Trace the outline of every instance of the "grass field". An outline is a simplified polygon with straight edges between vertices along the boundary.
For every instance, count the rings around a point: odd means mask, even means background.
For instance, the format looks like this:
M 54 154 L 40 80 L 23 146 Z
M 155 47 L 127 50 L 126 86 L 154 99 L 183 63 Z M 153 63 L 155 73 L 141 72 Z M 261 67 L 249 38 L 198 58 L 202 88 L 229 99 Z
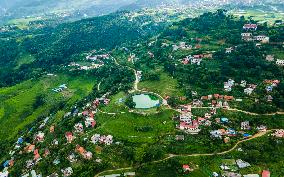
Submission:
M 151 115 L 145 116 L 138 114 L 133 113 L 129 113 L 113 115 L 102 114 L 102 113 L 98 114 L 97 119 L 99 126 L 97 130 L 105 134 L 110 134 L 119 140 L 122 140 L 135 143 L 153 143 L 157 142 L 158 138 L 163 135 L 171 132 L 176 130 L 175 129 L 172 119 L 173 111 L 167 110 L 160 113 Z M 146 127 L 148 128 L 144 131 L 139 129 Z
M 125 99 L 125 98 L 127 95 L 123 92 L 119 92 L 119 93 L 110 97 L 111 101 L 110 102 L 107 106 L 102 107 L 101 110 L 106 112 L 117 113 L 128 111 L 128 108 L 123 104 L 125 103 L 119 103 L 119 100 L 120 98 Z
M 26 64 L 28 64 L 34 61 L 35 60 L 34 56 L 33 56 L 29 54 L 24 54 L 20 55 L 17 61 L 17 64 L 16 69 L 18 69 L 21 65 Z
M 139 82 L 138 88 L 141 90 L 145 90 L 157 93 L 164 97 L 168 95 L 171 96 L 182 96 L 183 94 L 182 89 L 181 91 L 178 87 L 178 82 L 174 79 L 165 73 L 163 72 L 159 72 L 160 74 L 160 80 L 158 81 L 144 81 L 140 83 Z
M 30 80 L 14 86 L 6 88 L 0 88 L 0 139 L 2 140 L 10 138 L 14 138 L 15 135 L 26 126 L 31 123 L 37 118 L 41 116 L 47 116 L 51 112 L 55 110 L 58 105 L 62 102 L 66 103 L 67 106 L 71 106 L 78 100 L 90 93 L 95 83 L 94 79 L 82 77 L 72 77 L 65 75 L 60 75 L 51 77 L 45 76 L 37 80 Z M 68 89 L 60 93 L 56 93 L 51 90 L 52 89 L 59 86 L 61 84 L 67 84 Z M 44 98 L 44 104 L 36 108 L 35 109 L 34 104 L 38 96 L 40 96 L 41 94 Z

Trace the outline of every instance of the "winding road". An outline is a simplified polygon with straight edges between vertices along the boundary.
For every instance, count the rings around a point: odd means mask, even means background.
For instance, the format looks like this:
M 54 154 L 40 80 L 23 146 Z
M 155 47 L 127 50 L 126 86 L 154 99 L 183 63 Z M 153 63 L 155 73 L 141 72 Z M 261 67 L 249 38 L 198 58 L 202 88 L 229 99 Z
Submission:
M 150 162 L 148 163 L 153 164 L 168 160 L 169 159 L 176 157 L 195 157 L 206 156 L 223 155 L 231 152 L 235 150 L 240 144 L 245 142 L 248 141 L 261 137 L 274 130 L 273 128 L 272 130 L 268 130 L 265 132 L 260 132 L 256 134 L 249 138 L 238 141 L 233 147 L 228 150 L 221 152 L 217 153 L 213 153 L 195 154 L 178 154 L 180 155 L 174 154 L 168 154 L 166 158 L 159 160 Z M 101 172 L 96 175 L 95 176 L 95 177 L 99 177 L 102 174 L 110 172 L 126 170 L 130 170 L 134 168 L 132 167 L 124 167 L 126 168 L 121 168 L 110 170 L 106 170 Z M 145 165 L 146 164 L 141 164 L 141 166 Z
M 195 157 L 206 156 L 223 155 L 229 153 L 233 151 L 242 143 L 261 137 L 274 130 L 274 129 L 264 132 L 260 132 L 254 135 L 249 138 L 238 141 L 233 147 L 228 150 L 221 152 L 214 153 L 194 154 L 167 154 L 166 158 L 155 161 L 149 162 L 151 164 L 157 163 L 168 160 L 169 159 L 177 157 Z M 147 91 L 143 91 L 138 89 L 139 80 L 137 72 L 138 71 L 133 68 L 126 66 L 120 65 L 114 57 L 112 57 L 115 63 L 120 66 L 129 68 L 129 69 L 133 70 L 133 71 L 135 75 L 135 81 L 133 86 L 133 90 L 130 91 L 130 94 L 132 91 L 132 93 L 136 91 L 143 92 L 151 93 L 156 95 L 162 99 L 163 100 L 165 99 L 160 95 L 156 93 Z M 233 108 L 226 109 L 230 111 L 242 112 L 246 114 L 253 115 L 274 115 L 279 114 L 284 115 L 284 112 L 279 112 L 264 114 L 259 114 L 241 110 Z M 97 177 L 105 173 L 109 173 L 118 171 L 129 170 L 133 169 L 133 167 L 124 167 L 126 168 L 121 168 L 103 171 L 94 176 Z M 213 107 L 194 107 L 192 108 L 206 109 L 211 108 Z M 99 110 L 100 112 L 112 115 L 116 114 L 118 113 L 109 113 Z M 177 111 L 179 110 L 170 107 L 168 108 Z M 142 166 L 148 163 L 146 163 L 139 165 Z M 99 91 L 99 86 L 100 84 L 99 82 L 98 89 Z M 124 113 L 126 112 L 122 112 L 120 113 Z

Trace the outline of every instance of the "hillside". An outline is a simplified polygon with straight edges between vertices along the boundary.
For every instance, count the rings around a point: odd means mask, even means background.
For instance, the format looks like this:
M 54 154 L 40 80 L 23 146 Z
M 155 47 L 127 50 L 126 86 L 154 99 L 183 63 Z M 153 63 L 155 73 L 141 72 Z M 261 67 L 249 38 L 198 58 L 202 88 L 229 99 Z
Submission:
M 188 18 L 189 14 L 182 14 L 183 9 L 176 10 L 172 5 L 169 11 L 162 9 L 148 9 L 131 12 L 124 11 L 77 21 L 28 30 L 15 29 L 0 34 L 0 152 L 1 172 L 14 176 L 55 176 L 95 177 L 109 175 L 115 176 L 168 177 L 191 176 L 205 177 L 212 176 L 240 176 L 265 172 L 277 176 L 284 176 L 282 168 L 284 156 L 284 82 L 283 57 L 284 27 L 283 23 L 269 23 L 260 23 L 252 17 L 236 16 L 222 9 L 197 15 L 201 12 L 196 10 L 193 18 Z M 163 1 L 154 1 L 153 6 L 159 5 Z M 142 6 L 150 1 L 141 1 Z
M 134 0 L 124 0 L 120 1 L 108 0 L 102 1 L 98 0 L 92 1 L 94 0 L 79 0 L 81 1 L 73 0 L 59 0 L 61 1 L 53 0 L 46 1 L 44 0 L 24 0 L 26 1 L 18 0 L 2 0 L 0 4 L 2 11 L 0 18 L 0 22 L 3 21 L 7 21 L 15 19 L 19 19 L 27 17 L 44 17 L 45 15 L 49 15 L 59 13 L 57 14 L 73 15 L 77 14 L 77 19 L 83 18 L 85 14 L 91 17 L 101 15 L 108 14 L 116 11 L 121 7 L 134 2 Z

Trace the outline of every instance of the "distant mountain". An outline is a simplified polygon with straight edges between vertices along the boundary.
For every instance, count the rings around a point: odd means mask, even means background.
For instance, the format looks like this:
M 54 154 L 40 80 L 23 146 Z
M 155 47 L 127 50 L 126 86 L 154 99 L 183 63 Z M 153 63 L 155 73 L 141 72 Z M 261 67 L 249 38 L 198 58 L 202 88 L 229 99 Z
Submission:
M 121 7 L 135 2 L 135 0 L 118 0 L 120 1 L 114 0 L 0 0 L 0 22 L 5 20 L 6 21 L 12 19 L 18 18 L 22 18 L 28 16 L 40 16 L 45 14 L 58 13 L 78 14 L 90 16 L 95 16 L 107 14 L 113 12 L 117 10 Z

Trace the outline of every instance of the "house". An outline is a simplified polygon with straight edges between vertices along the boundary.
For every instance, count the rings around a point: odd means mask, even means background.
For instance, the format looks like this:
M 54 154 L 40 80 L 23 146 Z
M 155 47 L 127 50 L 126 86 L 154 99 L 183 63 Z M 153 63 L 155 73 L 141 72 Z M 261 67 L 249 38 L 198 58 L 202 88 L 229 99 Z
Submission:
M 228 92 L 230 92 L 232 89 L 230 85 L 229 87 L 226 81 L 224 84 L 224 90 Z
M 85 150 L 84 148 L 77 144 L 75 150 L 76 152 L 83 156 L 83 158 L 88 159 L 88 160 L 92 158 L 92 153 Z
M 241 122 L 241 129 L 244 130 L 250 130 L 251 126 L 250 128 L 249 121 L 243 121 L 245 122 Z
M 259 175 L 257 174 L 246 174 L 248 175 L 243 175 L 243 177 L 259 177 Z
M 20 144 L 19 145 L 23 143 L 24 141 L 25 140 L 21 137 L 19 138 L 18 139 L 16 143 L 16 144 Z
M 233 96 L 229 96 L 225 95 L 224 98 L 224 100 L 229 101 L 235 100 L 234 99 L 234 97 Z
M 266 60 L 270 62 L 274 61 L 274 55 L 267 55 L 266 58 Z
M 181 130 L 185 130 L 186 133 L 195 134 L 197 134 L 200 130 L 199 128 L 198 130 L 198 125 L 197 126 L 196 123 L 192 124 L 194 123 L 188 124 L 184 122 L 180 122 L 179 129 Z M 197 125 L 198 123 L 196 120 L 197 123 Z
M 108 135 L 107 137 L 106 135 L 105 141 L 104 141 L 106 145 L 111 145 L 113 142 L 113 136 L 112 135 Z
M 270 39 L 268 36 L 264 35 L 259 35 L 254 37 L 256 41 L 260 41 L 262 43 L 269 43 L 269 39 Z
M 272 102 L 273 100 L 273 98 L 270 94 L 269 96 L 268 94 L 267 99 L 268 102 Z
M 28 153 L 33 152 L 35 148 L 35 145 L 31 144 L 27 146 L 23 149 Z
M 213 58 L 213 54 L 211 53 L 206 53 L 208 54 L 203 54 L 203 58 L 212 59 Z
M 221 95 L 217 94 L 213 94 L 213 96 L 215 99 L 219 99 L 219 96 Z
M 266 132 L 267 128 L 266 126 L 262 125 L 261 125 L 257 127 L 257 130 L 261 132 Z
M 96 123 L 97 122 L 93 119 L 95 118 L 90 117 L 86 117 L 85 122 L 85 126 L 88 127 L 93 127 L 91 128 L 95 127 Z
M 236 136 L 237 134 L 237 133 L 234 129 L 230 128 L 228 128 L 228 130 L 226 132 L 227 135 L 230 136 Z
M 47 157 L 50 153 L 49 149 L 47 148 L 46 148 L 44 153 L 44 157 Z
M 66 139 L 68 143 L 71 143 L 75 138 L 72 133 L 73 132 L 66 132 L 65 135 Z
M 244 93 L 248 95 L 251 95 L 254 89 L 252 88 L 246 88 L 245 90 L 244 88 Z
M 273 87 L 271 86 L 266 86 L 266 90 L 267 92 L 271 92 L 273 89 Z
M 55 139 L 52 141 L 52 145 L 57 146 L 59 143 L 57 139 Z
M 208 96 L 203 96 L 202 95 L 201 100 L 209 100 Z
M 9 172 L 7 170 L 5 171 L 0 172 L 0 177 L 8 177 L 9 176 Z
M 57 157 L 53 162 L 54 165 L 56 165 L 60 164 L 60 161 Z
M 222 107 L 225 109 L 228 109 L 229 107 L 229 105 L 227 101 L 225 101 L 224 100 L 223 105 Z
M 247 41 L 253 41 L 254 40 L 253 37 L 252 33 L 241 33 L 242 39 L 242 40 Z
M 35 137 L 35 140 L 39 142 L 43 142 L 44 140 L 44 133 L 40 131 L 39 131 Z
M 270 177 L 270 171 L 266 170 L 263 170 L 262 173 L 262 177 Z
M 55 129 L 55 126 L 54 125 L 50 127 L 50 133 L 53 133 Z
M 275 132 L 271 135 L 278 138 L 284 138 L 284 129 L 279 129 L 275 130 Z
M 96 134 L 91 137 L 91 141 L 94 145 L 95 144 L 99 141 L 100 137 L 100 134 Z
M 183 171 L 186 172 L 193 171 L 193 169 L 191 169 L 189 165 L 185 164 L 183 166 Z
M 243 29 L 246 30 L 257 30 L 257 24 L 244 24 Z
M 200 64 L 202 60 L 202 58 L 197 57 L 201 55 L 193 55 L 196 57 L 192 58 L 191 59 L 191 64 L 195 64 L 200 65 Z
M 84 131 L 83 124 L 82 123 L 78 123 L 74 125 L 75 131 L 75 132 L 80 133 L 82 133 Z
M 242 80 L 240 84 L 241 87 L 246 87 L 247 81 L 246 80 Z
M 214 131 L 210 131 L 210 133 L 211 137 L 216 138 L 220 138 L 221 140 L 222 136 L 222 135 L 221 131 L 217 130 L 212 130 Z
M 284 66 L 284 60 L 278 59 L 276 60 L 276 64 L 280 66 Z
M 184 122 L 188 124 L 190 124 L 192 122 L 191 118 L 191 114 L 189 113 L 182 113 L 184 114 L 180 114 L 179 120 L 180 122 Z
M 67 158 L 68 159 L 70 163 L 76 162 L 77 161 L 76 157 L 74 153 L 70 154 Z
M 30 169 L 31 168 L 35 165 L 34 164 L 33 160 L 30 160 L 26 161 L 26 168 Z
M 244 133 L 243 135 L 244 139 L 246 139 L 252 136 L 253 135 L 247 134 L 249 133 Z
M 196 107 L 202 107 L 203 106 L 203 102 L 197 99 L 194 99 L 192 103 L 193 106 Z
M 67 167 L 67 168 L 61 170 L 61 172 L 62 172 L 64 177 L 67 177 L 72 175 L 73 173 L 73 169 L 71 167 Z
M 223 141 L 225 142 L 223 143 L 227 143 L 226 144 L 230 142 L 230 138 L 229 137 L 225 137 Z
M 231 48 L 226 48 L 225 51 L 225 53 L 229 54 L 232 53 L 233 49 L 234 51 L 233 47 L 229 47 Z
M 220 122 L 223 123 L 229 123 L 229 119 L 224 117 L 222 117 L 221 119 L 220 117 Z
M 184 135 L 176 135 L 176 138 L 175 136 L 176 141 L 184 141 L 185 138 Z
M 35 170 L 32 170 L 31 172 L 31 176 L 34 177 L 42 177 L 42 175 L 41 174 L 37 175 Z
M 249 163 L 244 161 L 240 159 L 237 159 L 236 162 L 238 166 L 240 169 L 245 168 L 251 166 Z
M 36 149 L 34 151 L 34 161 L 37 162 L 40 160 L 41 160 L 41 156 L 40 156 L 38 151 L 40 150 Z

